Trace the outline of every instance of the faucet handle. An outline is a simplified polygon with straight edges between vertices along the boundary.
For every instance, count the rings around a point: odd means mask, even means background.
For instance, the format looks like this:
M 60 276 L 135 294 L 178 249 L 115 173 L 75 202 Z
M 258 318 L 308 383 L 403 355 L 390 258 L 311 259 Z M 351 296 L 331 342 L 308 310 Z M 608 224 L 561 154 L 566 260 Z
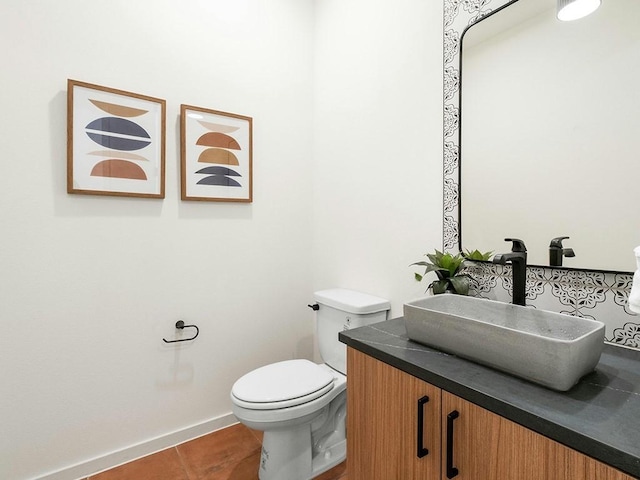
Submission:
M 512 242 L 512 252 L 527 252 L 527 250 L 523 240 L 515 238 L 505 238 L 505 241 L 510 242 Z
M 567 236 L 560 236 L 562 237 L 557 237 L 552 239 L 550 243 L 550 248 L 563 248 L 562 241 L 571 237 Z

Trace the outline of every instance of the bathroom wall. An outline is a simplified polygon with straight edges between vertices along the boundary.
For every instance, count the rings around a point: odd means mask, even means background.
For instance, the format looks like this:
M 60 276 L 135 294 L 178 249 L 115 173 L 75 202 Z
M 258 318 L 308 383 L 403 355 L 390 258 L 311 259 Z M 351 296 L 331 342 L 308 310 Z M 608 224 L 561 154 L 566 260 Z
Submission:
M 355 288 L 389 298 L 397 317 L 405 300 L 421 295 L 425 286 L 414 282 L 409 264 L 441 244 L 442 220 L 441 57 L 442 5 L 424 1 L 252 0 L 135 1 L 112 0 L 44 2 L 27 0 L 3 2 L 0 11 L 3 77 L 0 148 L 4 158 L 0 180 L 0 319 L 3 327 L 0 350 L 4 362 L 0 408 L 0 478 L 75 479 L 234 422 L 228 397 L 233 380 L 258 365 L 288 358 L 314 356 L 312 311 L 306 307 L 315 289 L 337 286 Z M 167 184 L 165 200 L 70 195 L 66 193 L 66 78 L 70 78 L 167 99 Z M 254 201 L 251 205 L 179 201 L 178 113 L 181 102 L 254 117 Z M 179 319 L 200 326 L 197 341 L 168 347 L 161 340 L 176 335 L 174 324 Z
M 316 40 L 314 116 L 315 122 L 313 183 L 314 187 L 314 287 L 319 288 L 335 285 L 357 288 L 391 299 L 391 316 L 402 316 L 402 302 L 424 295 L 426 285 L 415 282 L 410 263 L 424 259 L 423 254 L 442 247 L 442 135 L 442 4 L 418 0 L 399 0 L 392 2 L 380 0 L 324 0 L 316 3 Z
M 215 0 L 199 1 L 115 0 L 46 2 L 27 0 L 3 2 L 0 8 L 0 61 L 3 73 L 0 119 L 2 167 L 0 178 L 0 322 L 1 385 L 0 414 L 0 478 L 18 480 L 29 478 L 68 479 L 84 476 L 88 469 L 104 468 L 236 421 L 230 414 L 229 391 L 234 380 L 247 371 L 267 362 L 313 355 L 313 314 L 306 306 L 312 299 L 312 146 L 313 2 L 309 0 Z M 70 195 L 66 194 L 66 85 L 67 77 L 162 98 L 167 100 L 166 196 L 165 200 Z M 179 201 L 179 105 L 183 103 L 252 116 L 254 121 L 254 204 L 232 204 Z M 161 339 L 175 337 L 178 318 L 198 325 L 201 333 L 196 342 L 167 347 Z

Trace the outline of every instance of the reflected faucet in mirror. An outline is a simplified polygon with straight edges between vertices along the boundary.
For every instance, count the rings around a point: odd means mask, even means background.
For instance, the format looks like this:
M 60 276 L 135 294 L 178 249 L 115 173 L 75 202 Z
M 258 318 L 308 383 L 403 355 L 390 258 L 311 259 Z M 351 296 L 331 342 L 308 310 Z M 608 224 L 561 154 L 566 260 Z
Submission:
M 526 306 L 526 272 L 527 252 L 525 244 L 522 240 L 514 238 L 505 238 L 505 241 L 512 242 L 512 250 L 508 253 L 494 255 L 493 263 L 504 265 L 511 262 L 513 279 L 512 286 L 512 303 L 517 305 Z
M 563 248 L 562 241 L 571 237 L 566 236 L 561 237 L 557 237 L 551 240 L 549 247 L 549 262 L 550 266 L 563 266 L 563 257 L 575 257 L 575 251 L 571 248 Z

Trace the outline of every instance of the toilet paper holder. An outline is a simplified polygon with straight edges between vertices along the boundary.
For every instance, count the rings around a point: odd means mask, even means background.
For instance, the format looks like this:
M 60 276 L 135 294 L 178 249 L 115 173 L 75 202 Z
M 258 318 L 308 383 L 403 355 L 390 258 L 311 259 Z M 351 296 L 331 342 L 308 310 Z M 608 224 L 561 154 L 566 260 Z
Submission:
M 196 332 L 194 336 L 189 338 L 170 340 L 168 340 L 164 338 L 162 340 L 166 343 L 174 343 L 194 340 L 199 334 L 199 328 L 195 325 L 185 325 L 185 322 L 181 320 L 178 320 L 175 325 L 176 329 L 180 329 L 181 330 L 185 328 L 195 328 Z

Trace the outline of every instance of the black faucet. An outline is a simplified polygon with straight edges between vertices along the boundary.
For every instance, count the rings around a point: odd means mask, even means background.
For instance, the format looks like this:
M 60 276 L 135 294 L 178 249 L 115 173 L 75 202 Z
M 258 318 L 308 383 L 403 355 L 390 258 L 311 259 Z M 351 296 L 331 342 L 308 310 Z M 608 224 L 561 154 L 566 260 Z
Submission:
M 571 237 L 566 236 L 561 237 L 557 237 L 551 240 L 549 247 L 549 258 L 550 266 L 562 266 L 563 262 L 563 257 L 575 257 L 575 251 L 571 248 L 563 248 L 562 241 Z
M 527 251 L 524 242 L 519 239 L 506 238 L 505 241 L 512 242 L 512 250 L 510 253 L 498 254 L 494 256 L 493 263 L 501 264 L 512 263 L 513 282 L 512 301 L 513 304 L 526 306 L 526 269 Z

